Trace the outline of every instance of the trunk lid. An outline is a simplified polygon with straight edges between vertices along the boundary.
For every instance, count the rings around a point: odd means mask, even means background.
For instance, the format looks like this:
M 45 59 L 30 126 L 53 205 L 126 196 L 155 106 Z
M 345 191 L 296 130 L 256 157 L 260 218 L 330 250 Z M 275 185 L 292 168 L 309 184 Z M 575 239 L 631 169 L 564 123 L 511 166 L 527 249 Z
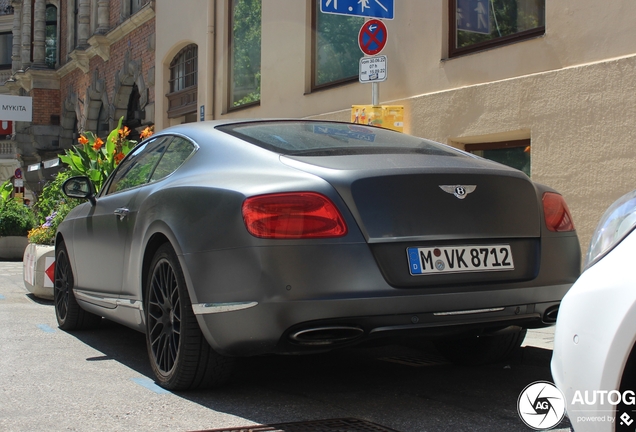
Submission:
M 475 286 L 482 284 L 507 286 L 508 283 L 535 279 L 539 272 L 540 253 L 541 215 L 537 191 L 529 178 L 519 171 L 485 160 L 458 153 L 458 156 L 402 155 L 370 155 L 315 157 L 282 157 L 283 163 L 324 178 L 335 188 L 352 213 L 365 237 L 383 275 L 390 285 L 400 288 L 416 287 Z M 463 249 L 467 261 L 472 253 L 488 253 L 490 258 L 494 259 L 493 253 L 507 247 L 514 265 L 506 271 L 469 271 L 464 267 L 452 272 L 415 275 L 410 268 L 414 262 L 411 256 L 413 250 L 450 251 L 459 257 Z M 458 262 L 452 258 L 445 263 L 447 269 Z
M 540 209 L 534 184 L 523 173 L 489 161 L 460 154 L 457 156 L 401 155 L 370 155 L 315 157 L 280 157 L 285 164 L 322 177 L 336 189 L 347 205 L 369 243 L 422 240 L 451 240 L 540 237 Z

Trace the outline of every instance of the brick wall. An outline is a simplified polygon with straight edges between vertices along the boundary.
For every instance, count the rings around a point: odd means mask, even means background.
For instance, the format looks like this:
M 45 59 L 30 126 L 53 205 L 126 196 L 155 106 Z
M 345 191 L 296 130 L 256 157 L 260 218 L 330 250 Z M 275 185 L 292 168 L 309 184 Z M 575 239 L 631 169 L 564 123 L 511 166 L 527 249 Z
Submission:
M 86 91 L 90 86 L 94 76 L 94 72 L 98 70 L 98 78 L 105 81 L 108 100 L 112 105 L 115 95 L 115 76 L 124 66 L 125 53 L 130 52 L 130 59 L 141 63 L 141 74 L 149 89 L 148 102 L 152 103 L 155 99 L 154 88 L 149 86 L 147 82 L 149 70 L 154 66 L 155 52 L 149 49 L 149 40 L 155 32 L 155 20 L 153 19 L 138 28 L 110 47 L 110 57 L 108 61 L 104 61 L 100 56 L 94 56 L 90 60 L 88 73 L 84 73 L 78 68 L 60 79 L 60 90 L 35 89 L 30 93 L 34 98 L 34 124 L 50 124 L 50 115 L 61 115 L 63 101 L 73 94 L 77 96 L 81 111 L 84 112 L 84 107 Z M 60 41 L 59 46 L 61 65 L 67 64 L 68 51 L 66 42 L 69 25 L 67 18 L 68 1 L 60 1 Z M 120 24 L 121 8 L 121 0 L 110 0 L 110 24 L 111 30 Z
M 111 0 L 109 6 L 110 20 L 109 25 L 111 29 L 116 27 L 120 23 L 121 13 L 121 0 Z
M 44 89 L 34 89 L 29 93 L 33 98 L 33 125 L 51 125 L 51 115 L 60 115 L 60 109 L 61 105 L 60 100 L 60 90 Z

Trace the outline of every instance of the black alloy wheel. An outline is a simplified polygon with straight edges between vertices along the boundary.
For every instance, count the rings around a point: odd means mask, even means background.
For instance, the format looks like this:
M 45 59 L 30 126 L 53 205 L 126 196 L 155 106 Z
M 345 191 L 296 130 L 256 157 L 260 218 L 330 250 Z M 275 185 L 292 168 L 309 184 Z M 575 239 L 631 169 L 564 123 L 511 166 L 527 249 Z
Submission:
M 155 264 L 150 283 L 150 290 L 148 300 L 148 323 L 150 347 L 158 371 L 164 375 L 168 375 L 173 369 L 177 360 L 181 341 L 181 311 L 177 279 L 171 263 L 166 258 L 162 258 Z
M 56 248 L 56 253 L 54 277 L 54 304 L 58 326 L 61 330 L 78 330 L 94 328 L 100 323 L 101 317 L 81 309 L 76 300 L 73 291 L 74 283 L 74 279 L 67 251 L 64 242 L 59 242 Z
M 183 390 L 216 386 L 221 384 L 229 379 L 234 361 L 218 354 L 210 347 L 202 333 L 193 310 L 182 269 L 173 248 L 168 242 L 158 248 L 152 260 L 146 281 L 145 309 L 146 315 L 146 340 L 150 362 L 158 384 L 170 390 Z

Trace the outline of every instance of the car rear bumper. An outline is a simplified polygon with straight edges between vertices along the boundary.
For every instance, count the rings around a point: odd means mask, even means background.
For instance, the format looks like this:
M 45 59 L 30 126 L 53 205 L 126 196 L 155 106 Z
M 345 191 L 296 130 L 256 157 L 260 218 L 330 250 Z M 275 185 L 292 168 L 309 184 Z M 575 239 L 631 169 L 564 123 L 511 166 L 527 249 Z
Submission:
M 530 328 L 551 325 L 543 320 L 547 310 L 559 305 L 555 301 L 496 307 L 505 303 L 506 292 L 496 292 L 502 302 L 491 302 L 481 310 L 479 297 L 473 297 L 475 308 L 462 311 L 468 313 L 459 315 L 439 315 L 431 310 L 455 312 L 454 305 L 446 304 L 448 299 L 423 296 L 392 298 L 332 300 L 269 303 L 259 304 L 253 307 L 236 311 L 196 315 L 208 342 L 220 353 L 235 356 L 255 355 L 271 353 L 310 353 L 378 338 L 412 336 L 436 336 L 462 333 L 491 328 L 494 330 L 513 325 Z M 565 293 L 569 286 L 548 287 L 553 294 Z M 471 301 L 469 296 L 455 299 L 452 303 Z M 532 294 L 515 292 L 513 298 L 520 294 Z M 304 333 L 308 338 L 297 337 Z
M 342 335 L 345 343 L 356 343 L 366 339 L 404 335 L 452 333 L 517 325 L 528 328 L 552 325 L 558 304 L 578 275 L 578 265 L 564 265 L 563 249 L 573 248 L 568 242 L 579 242 L 574 235 L 561 245 L 554 239 L 543 240 L 543 249 L 549 246 L 552 252 L 540 252 L 540 270 L 533 280 L 520 282 L 506 281 L 448 284 L 430 283 L 426 276 L 420 276 L 421 286 L 401 287 L 390 286 L 381 272 L 370 248 L 366 243 L 313 244 L 309 245 L 287 243 L 280 246 L 249 247 L 181 255 L 197 318 L 210 344 L 219 352 L 230 355 L 252 355 L 280 352 L 307 352 L 334 347 L 341 343 L 299 343 L 298 333 L 314 339 Z M 404 271 L 408 273 L 407 254 L 403 252 Z

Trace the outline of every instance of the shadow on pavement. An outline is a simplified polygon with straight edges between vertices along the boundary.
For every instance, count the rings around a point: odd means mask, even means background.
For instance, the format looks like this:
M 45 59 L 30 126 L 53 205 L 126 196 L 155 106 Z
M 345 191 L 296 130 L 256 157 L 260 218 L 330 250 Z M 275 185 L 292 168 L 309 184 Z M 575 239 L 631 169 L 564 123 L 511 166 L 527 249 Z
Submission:
M 351 348 L 310 356 L 267 356 L 238 359 L 233 378 L 228 384 L 218 389 L 177 392 L 173 394 L 212 410 L 238 416 L 260 424 L 265 424 L 347 417 L 363 419 L 404 432 L 420 430 L 442 431 L 483 430 L 528 431 L 518 416 L 516 406 L 519 394 L 530 383 L 541 380 L 552 381 L 549 367 L 552 351 L 533 347 L 524 347 L 518 356 L 505 363 L 474 367 L 452 365 L 441 361 L 417 361 L 435 357 L 435 351 L 424 343 L 419 347 L 395 345 L 371 348 Z M 144 334 L 103 319 L 100 329 L 71 333 L 75 338 L 105 354 L 87 361 L 112 359 L 153 380 L 147 356 Z

